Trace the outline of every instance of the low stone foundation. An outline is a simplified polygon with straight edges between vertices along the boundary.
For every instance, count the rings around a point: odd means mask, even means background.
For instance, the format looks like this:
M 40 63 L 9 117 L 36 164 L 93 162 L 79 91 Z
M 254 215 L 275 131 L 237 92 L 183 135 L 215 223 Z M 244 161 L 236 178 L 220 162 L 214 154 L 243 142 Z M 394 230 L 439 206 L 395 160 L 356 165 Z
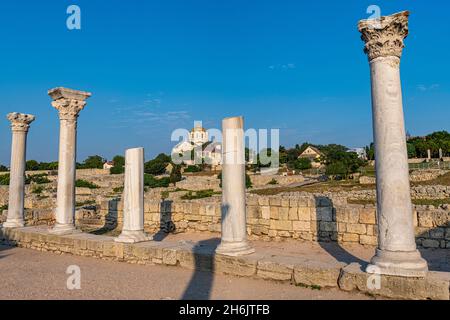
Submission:
M 285 239 L 294 239 L 306 241 L 336 241 L 340 243 L 355 243 L 371 246 L 377 246 L 377 236 L 376 207 L 372 206 L 355 205 L 347 204 L 345 199 L 332 199 L 324 195 L 298 194 L 279 196 L 267 196 L 247 195 L 247 232 L 251 240 L 278 241 Z M 160 230 L 182 232 L 221 232 L 221 209 L 220 196 L 206 199 L 187 201 L 167 201 L 145 200 L 145 229 L 149 232 L 154 233 Z M 450 213 L 448 209 L 436 208 L 429 206 L 416 206 L 413 213 L 418 247 L 450 249 Z M 120 230 L 123 216 L 122 201 L 103 201 L 100 207 L 100 216 L 104 217 L 107 224 L 112 226 L 116 223 Z
M 326 263 L 302 259 L 302 256 L 290 256 L 276 255 L 269 252 L 259 252 L 243 257 L 229 257 L 215 254 L 215 245 L 187 242 L 148 242 L 136 244 L 126 244 L 113 242 L 115 238 L 82 233 L 66 236 L 49 235 L 47 227 L 29 227 L 18 229 L 0 229 L 0 241 L 5 244 L 60 254 L 70 254 L 137 264 L 177 266 L 198 271 L 204 271 L 290 283 L 297 286 L 317 288 L 338 288 L 346 291 L 357 290 L 370 294 L 399 299 L 426 299 L 449 300 L 450 272 L 430 272 L 425 279 L 388 276 L 380 276 L 381 286 L 371 289 L 368 285 L 368 275 L 361 270 L 361 266 L 353 263 L 348 265 L 342 262 Z

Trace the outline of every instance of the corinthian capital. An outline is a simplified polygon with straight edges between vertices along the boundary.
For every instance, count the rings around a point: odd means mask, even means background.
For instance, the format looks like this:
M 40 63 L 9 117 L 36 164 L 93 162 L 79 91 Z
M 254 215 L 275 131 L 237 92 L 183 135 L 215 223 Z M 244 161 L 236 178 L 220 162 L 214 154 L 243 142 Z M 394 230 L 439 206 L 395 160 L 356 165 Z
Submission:
M 35 120 L 35 116 L 33 115 L 25 114 L 14 112 L 15 113 L 10 113 L 7 115 L 7 119 L 11 122 L 11 125 L 12 131 L 20 131 L 27 132 L 29 128 L 31 123 Z
M 50 89 L 48 93 L 53 100 L 51 105 L 59 111 L 60 119 L 73 120 L 77 118 L 81 110 L 83 110 L 87 103 L 85 100 L 91 96 L 91 93 L 87 92 L 69 89 L 60 87 L 51 90 Z
M 381 17 L 378 21 L 378 19 L 361 20 L 358 25 L 358 29 L 362 34 L 362 40 L 366 43 L 364 51 L 368 56 L 370 61 L 377 58 L 382 57 L 394 56 L 400 58 L 404 47 L 404 40 L 408 34 L 408 23 L 409 11 L 404 11 L 393 15 Z

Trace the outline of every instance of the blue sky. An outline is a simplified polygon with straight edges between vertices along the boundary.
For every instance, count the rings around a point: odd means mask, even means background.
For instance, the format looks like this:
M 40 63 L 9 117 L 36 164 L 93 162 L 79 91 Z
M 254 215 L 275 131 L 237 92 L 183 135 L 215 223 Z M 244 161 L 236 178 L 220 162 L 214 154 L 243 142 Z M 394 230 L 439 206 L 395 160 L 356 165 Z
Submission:
M 222 117 L 241 115 L 245 116 L 247 128 L 280 128 L 281 145 L 289 146 L 306 141 L 323 144 L 338 143 L 351 147 L 364 146 L 372 141 L 369 67 L 356 25 L 359 19 L 368 18 L 367 7 L 372 4 L 379 5 L 383 16 L 407 9 L 411 11 L 410 32 L 402 60 L 402 74 L 406 128 L 414 135 L 422 135 L 437 130 L 450 130 L 450 82 L 449 77 L 450 27 L 448 15 L 450 4 L 446 1 L 403 0 L 369 1 L 361 0 L 323 1 L 205 0 L 110 0 L 34 1 L 0 1 L 0 163 L 9 164 L 11 133 L 5 115 L 14 111 L 34 114 L 37 118 L 29 133 L 28 158 L 46 161 L 57 160 L 59 123 L 56 110 L 51 107 L 47 90 L 60 85 L 94 93 L 79 118 L 78 143 L 78 161 L 96 153 L 109 158 L 131 147 L 144 146 L 147 159 L 161 152 L 169 152 L 174 143 L 169 140 L 175 128 L 191 128 L 195 120 L 202 120 L 206 128 L 219 128 Z M 66 8 L 72 4 L 80 5 L 82 15 L 82 29 L 69 31 L 66 27 Z

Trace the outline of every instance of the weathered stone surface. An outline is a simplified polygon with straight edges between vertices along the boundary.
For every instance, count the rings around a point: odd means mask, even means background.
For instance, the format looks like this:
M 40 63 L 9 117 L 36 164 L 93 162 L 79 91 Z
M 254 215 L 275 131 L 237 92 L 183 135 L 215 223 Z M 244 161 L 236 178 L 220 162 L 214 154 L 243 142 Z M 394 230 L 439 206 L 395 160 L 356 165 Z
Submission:
M 415 278 L 381 275 L 380 281 L 380 285 L 377 289 L 375 277 L 379 275 L 370 274 L 363 272 L 361 266 L 355 262 L 341 269 L 343 270 L 339 279 L 339 288 L 346 291 L 358 290 L 362 292 L 373 294 L 396 299 L 406 299 L 423 300 L 427 299 L 440 300 L 449 300 L 449 286 L 450 280 L 447 274 L 435 272 L 429 272 L 425 278 Z
M 337 264 L 333 265 L 327 264 L 311 261 L 305 261 L 304 263 L 295 265 L 294 270 L 294 280 L 296 285 L 318 286 L 321 287 L 337 287 L 340 270 L 342 266 L 341 264 Z
M 266 279 L 282 281 L 288 281 L 292 280 L 293 275 L 294 263 L 289 263 L 270 260 L 263 260 L 265 259 L 258 261 L 257 268 L 257 276 L 261 278 Z

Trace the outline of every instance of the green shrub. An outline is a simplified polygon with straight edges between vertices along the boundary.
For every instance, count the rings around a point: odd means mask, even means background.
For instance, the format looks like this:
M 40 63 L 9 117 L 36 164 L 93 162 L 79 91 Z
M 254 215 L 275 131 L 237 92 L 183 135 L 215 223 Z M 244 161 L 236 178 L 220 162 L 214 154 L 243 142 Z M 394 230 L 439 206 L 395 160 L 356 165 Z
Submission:
M 274 178 L 272 178 L 272 179 L 269 183 L 268 181 L 268 185 L 278 185 L 278 181 Z
M 0 175 L 0 185 L 9 185 L 10 178 L 10 174 L 2 174 L 4 175 Z
M 125 172 L 125 168 L 122 166 L 115 166 L 111 168 L 110 169 L 110 174 L 114 175 L 117 174 L 123 174 Z
M 48 175 L 44 173 L 44 174 L 29 175 L 27 178 L 28 183 L 33 182 L 37 184 L 46 184 L 52 182 L 48 179 Z
M 184 172 L 191 173 L 202 172 L 201 167 L 194 165 L 190 165 L 186 168 L 185 168 Z
M 148 174 L 144 174 L 144 185 L 150 188 L 165 188 L 169 186 L 170 182 L 170 178 L 168 177 L 166 177 L 158 179 L 156 178 L 152 175 Z
M 75 186 L 79 188 L 83 188 L 96 189 L 100 188 L 99 186 L 95 184 L 88 181 L 83 180 L 79 179 L 81 180 L 76 180 L 76 182 Z
M 36 185 L 32 188 L 31 193 L 40 195 L 43 192 L 44 188 L 42 186 Z
M 182 166 L 176 165 L 175 164 L 170 175 L 170 182 L 174 184 L 175 185 L 177 181 L 178 182 L 182 180 L 181 167 Z
M 112 188 L 114 189 L 112 190 L 116 193 L 120 193 L 123 192 L 124 188 L 122 185 L 121 187 Z
M 0 215 L 3 211 L 8 209 L 8 205 L 6 204 L 1 206 L 0 207 Z
M 182 200 L 189 200 L 198 199 L 207 198 L 219 193 L 214 192 L 214 190 L 210 189 L 206 189 L 208 190 L 200 190 L 195 192 L 191 191 L 190 191 L 181 197 Z
M 247 174 L 245 175 L 246 183 L 246 187 L 247 189 L 252 188 L 253 185 L 252 184 L 250 176 Z M 218 174 L 217 178 L 220 179 L 220 186 L 222 189 L 222 173 L 221 173 L 219 174 Z

